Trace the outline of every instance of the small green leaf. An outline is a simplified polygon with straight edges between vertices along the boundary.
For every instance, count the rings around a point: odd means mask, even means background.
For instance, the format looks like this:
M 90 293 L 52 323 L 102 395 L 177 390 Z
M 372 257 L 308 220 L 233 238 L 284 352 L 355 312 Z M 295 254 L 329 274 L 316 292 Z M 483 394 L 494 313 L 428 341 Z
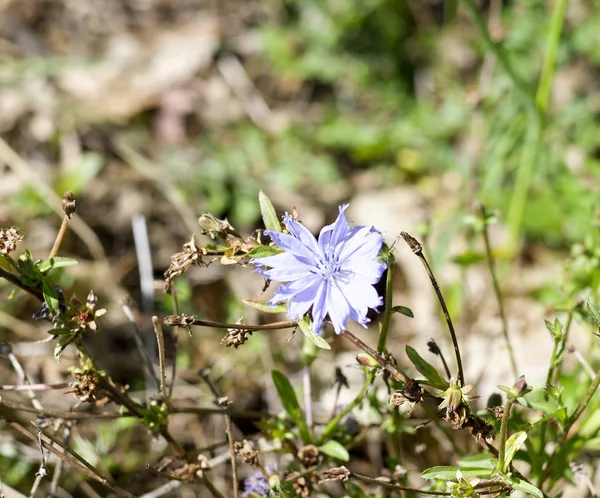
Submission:
M 256 258 L 260 258 L 274 256 L 280 254 L 284 251 L 279 248 L 275 246 L 269 246 L 263 245 L 258 247 L 254 248 L 248 252 L 248 256 L 254 259 Z
M 52 269 L 70 266 L 78 264 L 77 260 L 71 258 L 61 257 L 55 257 L 49 259 L 38 262 L 36 265 L 41 273 L 44 273 Z
M 411 309 L 405 306 L 394 306 L 392 309 L 392 313 L 399 313 L 405 316 L 412 318 L 414 318 L 414 315 Z
M 69 344 L 75 339 L 75 335 L 63 335 L 59 340 L 56 346 L 55 345 L 54 356 L 57 362 L 60 362 L 60 357 L 62 353 Z
M 439 479 L 448 481 L 455 481 L 457 472 L 459 469 L 464 478 L 477 477 L 489 477 L 492 473 L 492 469 L 486 468 L 466 467 L 466 468 L 455 466 L 436 466 L 422 472 L 420 475 L 423 479 Z
M 538 498 L 544 498 L 542 491 L 532 484 L 521 479 L 511 476 L 507 478 L 506 477 L 505 482 L 513 488 L 513 489 L 527 493 L 537 497 Z
M 318 347 L 322 349 L 330 350 L 331 347 L 324 338 L 314 333 L 312 329 L 312 324 L 308 316 L 304 316 L 298 323 L 300 329 L 306 337 L 314 343 Z
M 587 304 L 588 312 L 589 316 L 591 317 L 597 329 L 600 331 L 600 312 L 589 300 Z
M 298 427 L 302 439 L 306 444 L 310 443 L 312 439 L 296 396 L 294 389 L 286 376 L 282 373 L 276 370 L 272 370 L 271 374 L 276 388 L 278 392 L 283 407 L 288 414 L 290 418 Z
M 269 230 L 277 232 L 281 232 L 282 230 L 281 225 L 279 221 L 275 210 L 271 202 L 264 192 L 261 190 L 259 193 L 259 201 L 260 209 L 265 227 Z
M 452 258 L 452 261 L 457 264 L 464 267 L 472 265 L 480 262 L 484 259 L 484 255 L 480 253 L 472 252 L 466 252 L 456 256 Z
M 59 308 L 58 293 L 55 287 L 51 284 L 45 279 L 44 279 L 42 283 L 42 292 L 44 296 L 44 299 L 53 314 L 57 313 Z
M 331 457 L 345 462 L 349 461 L 349 453 L 345 447 L 338 442 L 333 440 L 326 441 L 326 443 L 319 447 L 319 451 Z
M 260 311 L 268 313 L 282 313 L 286 312 L 287 308 L 286 304 L 283 303 L 273 306 L 266 304 L 266 300 L 259 300 L 243 299 L 242 302 L 247 305 Z
M 431 365 L 420 356 L 415 349 L 407 345 L 406 348 L 406 352 L 410 360 L 421 374 L 424 375 L 431 386 L 441 390 L 445 390 L 448 389 L 449 385 L 448 381 L 444 379 L 432 365 Z
M 520 431 L 513 434 L 507 439 L 506 444 L 505 458 L 504 467 L 501 471 L 505 472 L 507 471 L 513 458 L 520 447 L 524 443 L 527 438 L 527 433 L 523 431 Z
M 491 472 L 495 467 L 495 461 L 488 453 L 482 453 L 477 455 L 462 458 L 458 461 L 460 469 L 469 468 L 488 468 Z

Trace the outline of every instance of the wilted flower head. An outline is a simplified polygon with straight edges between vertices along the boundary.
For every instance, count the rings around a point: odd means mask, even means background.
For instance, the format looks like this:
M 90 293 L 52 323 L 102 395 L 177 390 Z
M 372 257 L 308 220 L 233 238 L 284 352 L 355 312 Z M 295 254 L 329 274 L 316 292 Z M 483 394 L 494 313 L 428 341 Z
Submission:
M 12 227 L 7 229 L 0 229 L 0 254 L 7 255 L 15 250 L 17 243 L 23 240 L 23 237 L 19 233 L 17 228 Z
M 381 233 L 371 227 L 364 226 L 350 227 L 343 213 L 349 205 L 343 205 L 335 222 L 322 229 L 317 240 L 308 229 L 287 213 L 284 218 L 284 223 L 290 234 L 271 231 L 265 231 L 284 252 L 278 255 L 254 259 L 253 263 L 258 266 L 258 272 L 271 280 L 288 283 L 279 287 L 268 304 L 273 305 L 287 301 L 287 311 L 291 319 L 297 320 L 312 310 L 313 331 L 318 334 L 327 315 L 338 333 L 345 329 L 348 317 L 365 327 L 368 322 L 367 313 L 369 308 L 375 309 L 382 304 L 382 300 L 373 286 L 381 277 L 386 265 L 376 260 L 384 241 Z

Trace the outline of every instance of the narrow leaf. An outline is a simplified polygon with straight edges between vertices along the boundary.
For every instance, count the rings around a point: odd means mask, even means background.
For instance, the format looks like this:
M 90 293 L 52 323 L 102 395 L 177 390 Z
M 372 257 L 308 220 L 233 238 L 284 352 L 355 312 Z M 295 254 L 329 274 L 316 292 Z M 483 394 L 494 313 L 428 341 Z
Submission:
M 271 202 L 264 192 L 261 190 L 259 193 L 259 201 L 260 209 L 264 224 L 267 229 L 273 231 L 278 232 L 282 231 L 281 225 L 279 221 L 275 210 Z
M 600 330 L 600 312 L 589 300 L 587 304 L 588 309 L 588 313 L 592 319 L 597 329 Z
M 57 314 L 59 307 L 58 293 L 55 287 L 49 283 L 45 278 L 42 283 L 42 292 L 44 296 L 44 299 L 53 314 Z
M 538 498 L 544 498 L 542 491 L 532 484 L 518 478 L 512 476 L 505 481 L 514 489 L 535 496 Z
M 41 261 L 36 264 L 40 272 L 44 273 L 52 269 L 74 265 L 79 263 L 77 260 L 71 258 L 61 257 L 55 257 L 45 260 Z
M 399 313 L 411 318 L 414 318 L 414 315 L 411 309 L 407 307 L 403 306 L 394 306 L 392 309 L 392 313 Z
M 345 447 L 338 442 L 333 440 L 331 440 L 326 442 L 326 443 L 319 447 L 319 451 L 331 457 L 345 462 L 349 461 L 349 453 Z
M 247 305 L 260 311 L 268 313 L 282 313 L 286 312 L 287 308 L 285 302 L 274 306 L 269 305 L 266 300 L 259 300 L 243 299 L 242 302 Z
M 456 480 L 457 471 L 460 470 L 464 478 L 477 477 L 487 477 L 491 476 L 492 470 L 488 468 L 465 467 L 451 466 L 436 466 L 422 472 L 420 476 L 424 479 L 437 479 L 453 481 Z
M 526 432 L 522 431 L 513 434 L 507 439 L 506 444 L 505 459 L 504 468 L 501 470 L 505 473 L 508 469 L 510 464 L 516 453 L 520 447 L 525 441 L 528 437 Z
M 420 356 L 415 349 L 407 345 L 406 348 L 406 352 L 410 360 L 421 374 L 425 376 L 431 386 L 441 390 L 445 390 L 449 387 L 449 383 L 439 374 L 437 370 Z
M 453 257 L 452 260 L 453 262 L 461 266 L 465 267 L 481 262 L 484 258 L 483 254 L 474 252 L 466 252 Z
M 304 316 L 298 323 L 300 329 L 306 337 L 314 343 L 318 347 L 322 349 L 329 350 L 331 349 L 331 347 L 324 338 L 314 333 L 312 329 L 312 324 L 310 320 L 307 316 Z
M 276 370 L 272 370 L 271 374 L 282 404 L 284 409 L 288 414 L 290 418 L 298 427 L 302 440 L 308 444 L 312 439 L 304 418 L 304 417 L 294 390 L 287 377 L 282 373 Z
M 274 256 L 283 252 L 285 252 L 279 248 L 275 246 L 270 246 L 263 245 L 254 248 L 248 252 L 248 256 L 254 259 L 259 258 Z

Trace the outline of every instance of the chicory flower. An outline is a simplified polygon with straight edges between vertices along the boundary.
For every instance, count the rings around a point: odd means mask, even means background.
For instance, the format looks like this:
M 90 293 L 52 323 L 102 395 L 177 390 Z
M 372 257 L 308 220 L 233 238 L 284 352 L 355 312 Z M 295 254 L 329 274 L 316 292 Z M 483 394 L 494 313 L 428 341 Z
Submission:
M 386 266 L 377 259 L 383 243 L 383 236 L 375 228 L 366 226 L 350 227 L 344 215 L 347 205 L 340 206 L 336 221 L 322 229 L 317 240 L 307 228 L 287 213 L 283 218 L 289 234 L 271 231 L 265 231 L 283 252 L 279 254 L 253 260 L 258 272 L 270 280 L 287 283 L 279 287 L 268 304 L 272 306 L 286 301 L 288 314 L 292 320 L 299 320 L 311 310 L 313 323 L 312 330 L 318 334 L 327 316 L 338 334 L 345 329 L 349 318 L 365 327 L 368 322 L 367 313 L 369 308 L 375 309 L 383 303 L 373 285 L 379 281 Z

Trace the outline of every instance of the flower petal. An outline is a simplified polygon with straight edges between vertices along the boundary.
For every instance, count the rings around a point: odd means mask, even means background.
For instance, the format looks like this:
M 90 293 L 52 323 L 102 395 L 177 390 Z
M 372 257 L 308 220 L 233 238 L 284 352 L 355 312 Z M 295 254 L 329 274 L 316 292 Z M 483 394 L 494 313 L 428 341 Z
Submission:
M 333 224 L 323 227 L 319 235 L 319 245 L 323 252 L 328 245 L 335 246 L 342 242 L 346 237 L 351 229 L 346 219 L 344 212 L 348 207 L 350 205 L 346 204 L 339 207 L 339 212 L 338 216 Z
M 284 223 L 287 228 L 293 236 L 294 236 L 299 240 L 307 247 L 312 251 L 318 253 L 319 249 L 316 238 L 308 228 L 293 218 L 287 213 L 286 213 L 284 217 Z
M 346 261 L 350 259 L 358 259 L 363 258 L 372 260 L 377 257 L 383 244 L 383 237 L 379 231 L 372 231 L 372 227 L 362 227 L 359 231 L 355 233 L 353 237 L 348 239 L 339 253 L 340 261 Z
M 275 281 L 284 282 L 295 280 L 307 276 L 312 273 L 313 266 L 308 264 L 304 259 L 300 259 L 290 252 L 285 252 L 274 256 L 270 256 L 253 260 L 252 263 L 258 266 L 256 271 L 267 278 Z M 260 267 L 271 267 L 267 270 Z
M 292 235 L 270 231 L 265 231 L 264 233 L 269 236 L 282 250 L 292 253 L 297 258 L 310 265 L 314 265 L 314 250 Z

